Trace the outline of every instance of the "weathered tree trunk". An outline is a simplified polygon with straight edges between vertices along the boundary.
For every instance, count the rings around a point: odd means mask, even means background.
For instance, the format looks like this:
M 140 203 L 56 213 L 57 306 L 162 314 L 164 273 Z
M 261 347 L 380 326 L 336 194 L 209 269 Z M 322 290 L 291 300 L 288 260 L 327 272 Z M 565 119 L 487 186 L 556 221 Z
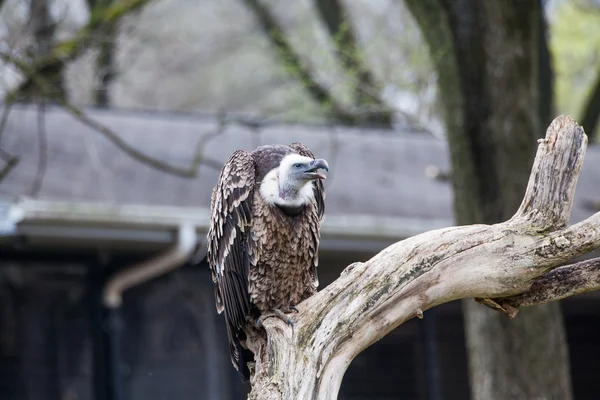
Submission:
M 294 316 L 295 325 L 293 329 L 275 317 L 264 321 L 264 329 L 249 336 L 247 343 L 255 355 L 250 399 L 336 399 L 345 370 L 356 355 L 408 319 L 423 316 L 423 311 L 442 303 L 462 298 L 493 298 L 486 303 L 513 316 L 519 306 L 532 305 L 564 297 L 564 293 L 573 293 L 600 289 L 600 269 L 592 267 L 600 264 L 580 263 L 560 268 L 560 275 L 574 279 L 543 279 L 556 273 L 553 269 L 571 259 L 600 246 L 600 212 L 573 227 L 565 228 L 570 213 L 577 177 L 580 171 L 587 139 L 583 131 L 569 117 L 559 117 L 552 124 L 545 139 L 541 140 L 525 196 L 517 213 L 507 222 L 491 225 L 476 225 L 446 228 L 418 235 L 390 246 L 365 263 L 355 263 L 349 266 L 336 281 L 298 306 L 300 312 Z M 532 288 L 538 296 L 538 301 L 527 295 Z M 540 358 L 548 350 L 537 346 Z M 495 338 L 488 345 L 495 346 Z
M 539 0 L 508 2 L 501 0 L 480 1 L 474 0 L 414 0 L 407 3 L 420 24 L 435 59 L 445 48 L 453 49 L 438 60 L 440 91 L 445 109 L 451 155 L 456 218 L 458 224 L 499 222 L 509 217 L 518 207 L 526 185 L 537 136 L 551 109 L 551 74 L 548 64 L 543 22 L 543 11 Z M 467 300 L 464 305 L 471 388 L 474 399 L 571 398 L 568 352 L 560 307 L 555 304 L 528 309 L 524 318 L 508 321 L 498 314 Z M 439 29 L 445 29 L 447 35 L 439 37 Z

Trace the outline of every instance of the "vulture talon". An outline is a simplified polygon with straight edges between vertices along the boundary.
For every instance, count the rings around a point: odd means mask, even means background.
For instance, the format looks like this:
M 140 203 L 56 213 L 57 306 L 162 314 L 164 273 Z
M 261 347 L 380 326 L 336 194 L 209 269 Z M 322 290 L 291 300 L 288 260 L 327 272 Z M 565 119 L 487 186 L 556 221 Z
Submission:
M 289 307 L 288 305 L 288 310 L 293 311 L 296 313 L 299 313 L 299 311 L 295 306 L 291 305 Z
M 292 320 L 282 311 L 278 309 L 274 309 L 265 313 L 264 313 L 259 317 L 258 321 L 262 326 L 262 322 L 266 319 L 271 317 L 275 317 L 278 318 L 293 328 L 294 324 Z

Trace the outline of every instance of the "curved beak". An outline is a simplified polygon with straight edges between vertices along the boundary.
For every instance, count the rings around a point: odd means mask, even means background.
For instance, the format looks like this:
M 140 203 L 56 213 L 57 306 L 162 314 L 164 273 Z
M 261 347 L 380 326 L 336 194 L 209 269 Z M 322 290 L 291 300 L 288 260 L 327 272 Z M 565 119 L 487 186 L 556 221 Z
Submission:
M 326 176 L 317 170 L 322 169 L 328 171 L 329 169 L 328 163 L 323 159 L 315 159 L 308 164 L 307 168 L 304 172 L 305 177 L 306 175 L 310 179 L 326 179 Z

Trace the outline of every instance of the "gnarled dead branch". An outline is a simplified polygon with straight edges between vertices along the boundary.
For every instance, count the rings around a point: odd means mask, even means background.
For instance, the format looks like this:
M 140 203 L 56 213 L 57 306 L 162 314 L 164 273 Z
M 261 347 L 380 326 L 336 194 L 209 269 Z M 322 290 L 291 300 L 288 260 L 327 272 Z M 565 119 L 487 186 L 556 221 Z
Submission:
M 528 291 L 512 297 L 493 299 L 476 299 L 483 304 L 500 312 L 506 313 L 510 318 L 514 318 L 518 314 L 519 308 L 537 305 L 563 299 L 567 297 L 600 289 L 600 258 L 596 258 L 554 269 L 534 280 Z
M 367 262 L 351 264 L 334 283 L 298 306 L 300 312 L 296 317 L 294 330 L 276 319 L 267 319 L 264 324 L 266 334 L 249 338 L 249 344 L 257 359 L 252 379 L 251 399 L 335 399 L 345 371 L 353 358 L 370 345 L 404 322 L 441 303 L 463 298 L 510 298 L 514 307 L 537 303 L 526 295 L 535 292 L 538 299 L 545 294 L 548 300 L 579 292 L 571 289 L 559 295 L 538 279 L 567 261 L 600 247 L 600 212 L 571 227 L 565 228 L 570 212 L 576 184 L 583 161 L 587 140 L 585 133 L 570 117 L 560 116 L 554 120 L 539 146 L 525 197 L 519 210 L 509 221 L 493 225 L 476 225 L 446 228 L 417 235 L 388 247 Z M 553 271 L 555 278 L 568 283 L 570 274 L 577 274 L 575 266 Z

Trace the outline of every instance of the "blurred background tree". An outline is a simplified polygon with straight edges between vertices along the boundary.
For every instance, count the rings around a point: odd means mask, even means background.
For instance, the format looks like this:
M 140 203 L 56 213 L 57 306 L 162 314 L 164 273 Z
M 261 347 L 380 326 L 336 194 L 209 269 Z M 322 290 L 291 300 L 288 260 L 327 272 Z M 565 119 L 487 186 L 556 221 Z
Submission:
M 548 19 L 552 33 L 550 42 L 554 57 L 554 67 L 556 78 L 556 103 L 557 109 L 575 116 L 594 140 L 598 140 L 600 133 L 598 125 L 600 113 L 600 2 L 592 0 L 579 0 L 567 1 L 563 0 L 558 2 L 548 15 Z
M 401 3 L 390 0 L 311 0 L 288 2 L 260 0 L 1 0 L 0 55 L 3 62 L 2 87 L 6 117 L 13 101 L 44 101 L 56 103 L 119 144 L 118 132 L 109 131 L 88 119 L 81 107 L 91 106 L 178 112 L 210 112 L 223 110 L 252 125 L 271 120 L 368 126 L 387 130 L 404 125 L 416 126 L 425 133 L 449 140 L 457 224 L 497 222 L 511 216 L 520 203 L 538 139 L 553 116 L 566 112 L 576 117 L 593 139 L 600 133 L 600 3 L 590 0 L 486 0 L 407 0 Z M 509 321 L 471 302 L 464 303 L 473 399 L 544 398 L 571 398 L 568 357 L 558 304 L 527 310 L 519 319 Z
M 538 138 L 550 121 L 553 107 L 552 77 L 542 4 L 537 0 L 510 2 L 495 0 L 483 2 L 467 0 L 408 0 L 407 4 L 419 22 L 433 57 L 437 54 L 444 54 L 437 58 L 438 83 L 450 147 L 456 222 L 461 225 L 479 223 L 491 224 L 509 219 L 519 207 L 529 176 Z M 474 399 L 571 398 L 568 352 L 560 307 L 557 303 L 533 308 L 521 318 L 510 320 L 471 301 L 464 301 L 465 327 L 469 362 L 471 391 Z
M 42 71 L 49 83 L 64 86 L 65 95 L 73 104 L 170 111 L 208 111 L 221 109 L 289 121 L 333 121 L 386 128 L 400 124 L 411 124 L 436 135 L 444 135 L 434 64 L 444 53 L 429 55 L 424 49 L 420 28 L 402 3 L 389 0 L 366 1 L 316 0 L 295 2 L 291 5 L 262 0 L 227 0 L 214 4 L 208 1 L 188 2 L 181 0 L 3 0 L 1 9 L 3 43 L 2 58 L 13 57 L 13 62 L 5 63 L 2 82 L 3 93 L 16 95 L 17 86 L 27 90 L 29 79 L 25 79 L 15 61 L 24 61 Z M 551 0 L 543 1 L 556 80 L 556 112 L 569 112 L 587 121 L 591 129 L 595 126 L 599 83 L 597 67 L 598 29 L 598 4 L 590 0 Z M 23 89 L 19 95 L 23 99 L 28 96 Z M 63 74 L 69 77 L 60 84 Z M 175 25 L 164 21 L 179 21 Z

